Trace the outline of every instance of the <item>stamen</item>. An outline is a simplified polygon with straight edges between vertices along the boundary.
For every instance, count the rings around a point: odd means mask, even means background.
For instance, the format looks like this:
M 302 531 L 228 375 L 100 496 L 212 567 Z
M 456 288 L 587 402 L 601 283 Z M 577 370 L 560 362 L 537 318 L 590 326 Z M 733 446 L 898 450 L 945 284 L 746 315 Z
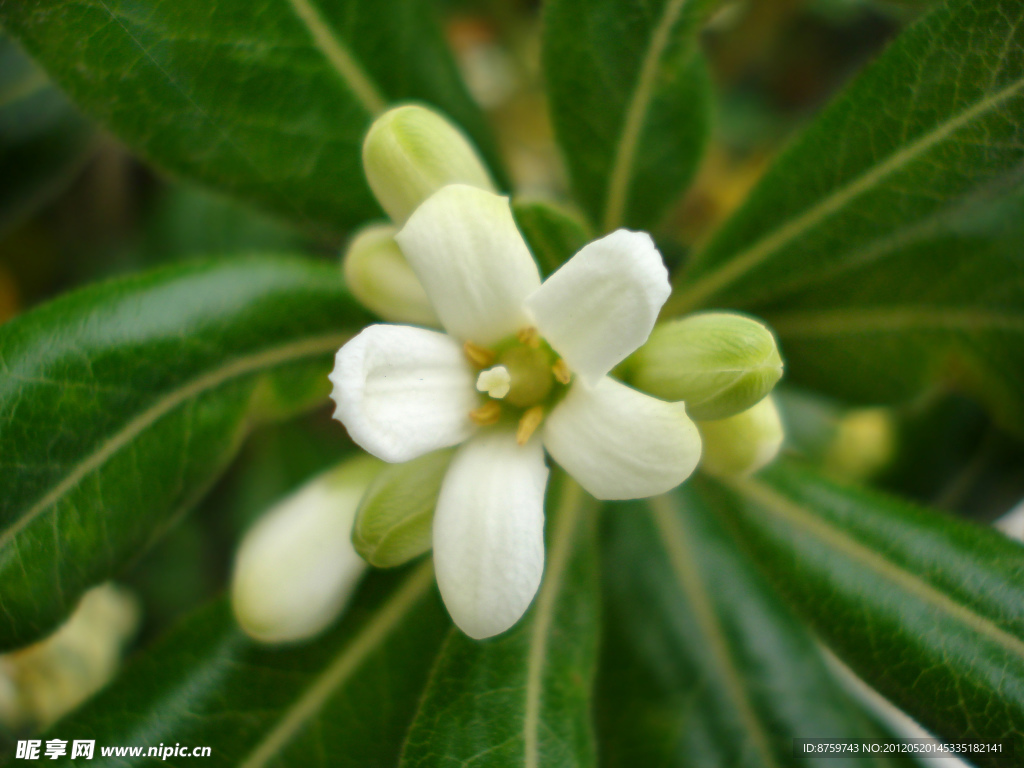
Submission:
M 480 369 L 486 368 L 493 364 L 496 357 L 495 353 L 470 341 L 466 341 L 463 347 L 464 353 L 472 365 Z
M 520 330 L 517 335 L 518 342 L 535 349 L 540 347 L 540 337 L 536 328 L 530 326 Z
M 516 440 L 518 445 L 525 445 L 542 422 L 544 417 L 544 411 L 543 407 L 538 405 L 530 408 L 525 411 L 518 424 L 516 435 Z
M 487 426 L 495 424 L 499 419 L 501 415 L 501 406 L 497 401 L 491 400 L 483 405 L 471 411 L 469 415 L 472 421 L 479 426 Z
M 497 399 L 502 399 L 508 394 L 511 387 L 511 376 L 507 368 L 503 365 L 499 365 L 494 367 L 480 372 L 476 382 L 476 389 L 487 394 L 491 397 Z
M 563 385 L 569 384 L 571 380 L 571 371 L 567 363 L 561 358 L 557 358 L 552 367 L 552 372 L 556 380 Z

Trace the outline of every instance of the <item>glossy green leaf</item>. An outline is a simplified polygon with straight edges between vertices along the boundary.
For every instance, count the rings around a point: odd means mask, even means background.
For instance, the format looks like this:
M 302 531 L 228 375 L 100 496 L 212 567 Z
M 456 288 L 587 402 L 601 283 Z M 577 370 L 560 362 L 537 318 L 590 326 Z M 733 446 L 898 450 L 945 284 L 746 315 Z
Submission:
M 544 580 L 533 606 L 522 621 L 504 635 L 484 641 L 473 641 L 454 628 L 443 646 L 403 750 L 401 768 L 425 768 L 429 766 L 478 765 L 499 768 L 507 766 L 594 766 L 595 758 L 589 704 L 597 650 L 598 618 L 595 508 L 572 481 L 565 480 L 558 492 L 558 503 L 547 524 L 549 535 Z
M 206 765 L 243 767 L 328 765 L 343 768 L 392 768 L 397 760 L 402 737 L 449 621 L 437 597 L 430 564 L 397 574 L 371 574 L 339 624 L 314 642 L 282 647 L 260 646 L 240 632 L 224 599 L 200 610 L 132 661 L 112 686 L 74 715 L 53 727 L 54 738 L 96 740 L 95 759 L 72 762 L 84 766 L 150 764 L 157 760 L 101 758 L 103 746 L 150 747 L 162 745 L 210 746 L 213 754 L 200 760 Z M 171 758 L 166 765 L 180 765 L 193 761 Z
M 84 160 L 92 129 L 38 68 L 8 39 L 0 33 L 0 180 L 0 232 L 8 227 L 61 189 Z
M 778 160 L 746 202 L 697 255 L 679 283 L 669 312 L 712 306 L 749 309 L 777 329 L 791 377 L 839 396 L 870 402 L 891 402 L 909 397 L 940 375 L 979 393 L 1006 423 L 1024 435 L 1024 389 L 1019 372 L 1024 362 L 1024 265 L 1020 250 L 1024 199 L 1019 192 L 1024 158 L 1024 8 L 1017 0 L 950 0 L 912 26 L 832 104 Z
M 793 758 L 793 738 L 872 738 L 876 736 L 859 710 L 835 682 L 812 639 L 718 523 L 704 495 L 690 482 L 677 493 L 646 502 L 612 506 L 607 510 L 604 555 L 605 627 L 597 704 L 597 718 L 604 766 L 626 768 L 788 766 L 827 767 L 879 765 L 865 757 Z
M 710 80 L 697 43 L 697 29 L 715 2 L 710 0 L 654 0 L 642 4 L 625 0 L 550 0 L 544 7 L 543 63 L 553 123 L 571 175 L 574 191 L 600 231 L 609 231 L 622 226 L 648 230 L 656 226 L 670 205 L 677 201 L 697 167 L 708 132 L 710 107 Z
M 512 210 L 516 223 L 536 260 L 543 276 L 549 275 L 570 258 L 591 239 L 587 228 L 576 215 L 562 207 L 545 201 L 517 198 L 512 201 Z
M 952 742 L 974 739 L 1003 743 L 1020 755 L 1024 749 L 1024 554 L 1023 546 L 992 530 L 890 499 L 877 493 L 847 488 L 823 479 L 812 470 L 783 461 L 753 479 L 732 481 L 728 489 L 705 480 L 710 509 L 724 518 L 772 580 L 821 637 L 858 674 L 931 731 Z
M 465 91 L 427 4 L 397 0 L 234 0 L 159 2 L 155 0 L 48 0 L 0 5 L 0 19 L 83 109 L 154 163 L 274 209 L 302 223 L 321 222 L 335 228 L 357 224 L 380 213 L 362 176 L 360 143 L 372 117 L 393 100 L 417 99 L 432 103 L 467 129 L 494 160 L 483 118 Z
M 47 631 L 73 607 L 84 589 L 117 573 L 199 498 L 224 469 L 253 423 L 292 415 L 325 400 L 333 352 L 369 318 L 348 296 L 336 266 L 283 257 L 251 257 L 173 267 L 85 288 L 0 326 L 0 473 L 5 479 L 0 504 L 0 647 L 20 646 Z
M 885 259 L 816 284 L 814 288 L 761 310 L 781 339 L 789 375 L 796 381 L 846 399 L 869 403 L 905 401 L 938 381 L 979 398 L 1005 428 L 1024 436 L 1024 268 L 1024 190 L 1007 198 L 994 200 L 985 195 L 959 212 L 944 215 L 909 236 Z

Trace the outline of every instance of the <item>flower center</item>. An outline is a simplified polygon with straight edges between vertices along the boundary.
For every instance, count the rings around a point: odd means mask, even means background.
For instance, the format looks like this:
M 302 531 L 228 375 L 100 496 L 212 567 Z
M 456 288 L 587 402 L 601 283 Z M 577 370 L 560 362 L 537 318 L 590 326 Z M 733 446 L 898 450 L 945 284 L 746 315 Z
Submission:
M 513 418 L 518 419 L 517 440 L 523 445 L 540 425 L 555 400 L 561 397 L 571 379 L 571 373 L 567 365 L 539 336 L 533 327 L 522 330 L 515 336 L 497 344 L 493 350 L 468 342 L 464 346 L 466 357 L 480 371 L 476 383 L 476 389 L 490 398 L 469 414 L 478 425 L 485 426 Z

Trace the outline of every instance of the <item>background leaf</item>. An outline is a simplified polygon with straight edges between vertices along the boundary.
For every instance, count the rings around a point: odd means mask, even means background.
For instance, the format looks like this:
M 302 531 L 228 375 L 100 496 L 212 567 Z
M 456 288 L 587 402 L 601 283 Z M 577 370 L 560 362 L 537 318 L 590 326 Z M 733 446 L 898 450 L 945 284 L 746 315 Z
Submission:
M 180 513 L 193 505 L 227 465 L 252 424 L 294 414 L 325 400 L 333 352 L 369 318 L 345 292 L 337 266 L 280 257 L 250 257 L 170 268 L 97 285 L 66 296 L 0 327 L 0 471 L 7 480 L 0 504 L 0 648 L 21 645 L 42 635 L 70 610 L 84 589 L 110 577 L 142 552 Z
M 453 627 L 441 651 L 405 745 L 401 765 L 405 768 L 477 764 L 495 768 L 507 766 L 595 766 L 589 702 L 596 659 L 598 622 L 595 506 L 582 500 L 583 492 L 571 480 L 565 480 L 548 524 L 549 537 L 544 581 L 532 608 L 514 628 L 496 638 L 475 642 Z
M 270 207 L 302 223 L 321 222 L 340 229 L 380 214 L 362 175 L 360 156 L 362 138 L 372 116 L 393 100 L 421 99 L 436 105 L 469 131 L 494 165 L 495 158 L 483 118 L 465 90 L 432 17 L 432 5 L 391 0 L 233 0 L 162 2 L 155 0 L 46 0 L 30 3 L 6 3 L 0 6 L 0 22 L 16 36 L 81 107 L 154 163 Z
M 1024 262 L 1019 247 L 1024 199 L 1020 192 L 1024 163 L 1024 6 L 1014 0 L 951 0 L 911 27 L 812 124 L 802 137 L 781 156 L 740 209 L 699 252 L 680 282 L 669 312 L 721 306 L 748 310 L 765 318 L 779 333 L 792 377 L 843 397 L 875 402 L 906 399 L 941 373 L 980 394 L 1007 425 L 1024 435 L 1024 391 L 1019 374 L 1024 358 Z
M 715 2 L 709 0 L 656 0 L 639 4 L 625 0 L 548 0 L 544 9 L 543 64 L 553 123 L 569 169 L 575 194 L 602 233 L 624 226 L 640 229 L 654 229 L 669 206 L 680 196 L 700 160 L 709 127 L 710 80 L 697 43 L 697 29 Z
M 14 43 L 0 33 L 0 180 L 0 233 L 59 191 L 63 184 L 69 180 L 84 159 L 92 132 L 89 124 Z
M 730 491 L 706 480 L 700 482 L 712 510 L 721 516 L 748 547 L 770 578 L 835 653 L 864 679 L 927 728 L 952 743 L 970 739 L 1004 743 L 1019 756 L 1024 742 L 1024 547 L 997 532 L 871 493 L 839 486 L 798 465 L 780 461 L 754 479 L 732 481 Z M 1011 765 L 1014 758 L 1004 756 L 1002 764 Z
M 716 520 L 707 500 L 690 482 L 678 492 L 643 503 L 610 506 L 605 517 L 604 556 L 605 630 L 597 703 L 603 760 L 608 767 L 709 766 L 864 766 L 881 764 L 865 757 L 793 758 L 793 738 L 877 738 L 864 716 L 831 677 L 813 641 Z
M 572 213 L 557 205 L 542 201 L 517 198 L 512 201 L 513 214 L 517 225 L 526 240 L 543 276 L 548 276 L 584 246 L 591 238 L 587 227 Z
M 318 764 L 356 768 L 394 767 L 403 735 L 444 632 L 450 624 L 437 596 L 429 563 L 408 571 L 371 574 L 340 623 L 317 640 L 292 647 L 264 647 L 250 640 L 239 630 L 225 599 L 200 610 L 132 662 L 114 684 L 82 710 L 54 727 L 54 738 L 96 740 L 96 759 L 72 762 L 84 766 L 156 763 L 155 759 L 100 759 L 99 746 L 151 746 L 164 745 L 211 746 L 212 754 L 204 763 L 227 766 L 306 766 Z M 192 761 L 170 759 L 166 765 L 181 765 Z

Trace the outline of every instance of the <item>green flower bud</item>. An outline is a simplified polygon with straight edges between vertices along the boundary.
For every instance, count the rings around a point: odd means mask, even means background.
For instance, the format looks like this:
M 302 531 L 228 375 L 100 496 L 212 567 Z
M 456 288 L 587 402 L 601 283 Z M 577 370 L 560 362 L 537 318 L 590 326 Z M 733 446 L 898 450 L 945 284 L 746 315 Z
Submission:
M 695 315 L 657 325 L 646 343 L 627 361 L 627 373 L 636 387 L 665 400 L 686 402 L 687 414 L 695 420 L 721 420 L 749 408 L 767 395 L 782 376 L 783 366 L 773 335 L 765 326 L 753 319 L 737 314 L 716 312 Z
M 700 467 L 710 474 L 723 477 L 748 475 L 767 465 L 777 454 L 783 441 L 784 431 L 773 397 L 769 395 L 751 408 L 727 418 L 719 420 L 697 422 L 703 447 Z
M 370 482 L 383 465 L 380 461 L 362 454 L 313 479 L 262 516 L 246 534 L 237 554 L 231 585 L 232 607 L 241 628 L 254 639 L 270 643 L 294 641 L 312 637 L 330 624 L 341 612 L 365 566 L 351 545 L 351 529 L 359 502 Z
M 359 231 L 349 246 L 343 260 L 343 269 L 347 285 L 354 297 L 386 321 L 438 327 L 440 322 L 420 282 L 394 239 L 396 228 L 385 224 L 367 226 Z
M 433 516 L 444 476 L 453 454 L 453 450 L 440 450 L 401 464 L 391 465 L 382 471 L 368 489 L 360 504 L 352 536 L 354 547 L 371 565 L 383 568 L 399 566 L 431 549 Z
M 363 166 L 369 184 L 378 201 L 396 225 L 401 226 L 420 204 L 443 186 L 459 183 L 495 191 L 493 182 L 479 155 L 463 132 L 439 114 L 424 107 L 410 105 L 391 109 L 376 120 L 367 134 L 363 147 Z

